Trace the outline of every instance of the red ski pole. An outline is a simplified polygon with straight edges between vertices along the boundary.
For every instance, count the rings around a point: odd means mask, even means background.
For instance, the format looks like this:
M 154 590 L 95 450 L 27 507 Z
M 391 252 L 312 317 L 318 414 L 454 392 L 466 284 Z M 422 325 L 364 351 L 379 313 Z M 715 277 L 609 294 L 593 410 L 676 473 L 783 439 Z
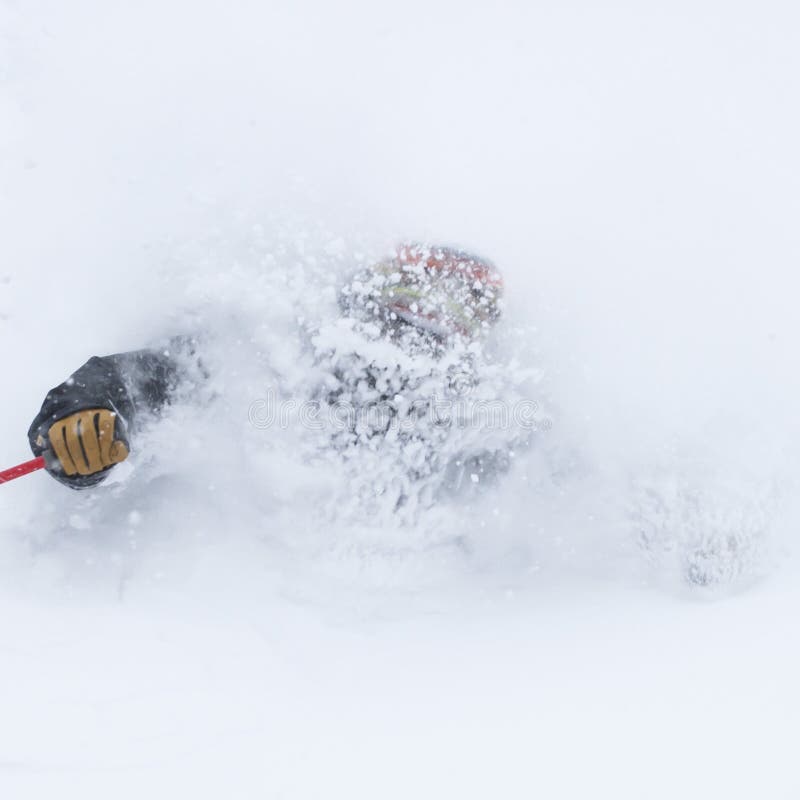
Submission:
M 7 482 L 31 473 L 45 467 L 45 462 L 44 458 L 40 456 L 29 461 L 18 465 L 9 469 L 0 472 L 0 484 Z

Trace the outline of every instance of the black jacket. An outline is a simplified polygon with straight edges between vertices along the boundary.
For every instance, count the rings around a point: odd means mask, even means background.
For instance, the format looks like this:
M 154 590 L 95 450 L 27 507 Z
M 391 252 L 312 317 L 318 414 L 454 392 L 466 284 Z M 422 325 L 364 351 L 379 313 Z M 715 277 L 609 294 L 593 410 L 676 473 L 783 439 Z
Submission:
M 49 391 L 38 414 L 33 421 L 28 432 L 29 443 L 34 455 L 41 456 L 47 449 L 47 433 L 53 423 L 75 412 L 89 408 L 104 408 L 117 413 L 116 438 L 126 440 L 129 433 L 134 432 L 144 415 L 157 413 L 167 404 L 181 380 L 184 371 L 180 359 L 170 350 L 146 349 L 90 359 L 63 383 Z M 67 476 L 55 468 L 51 471 L 54 477 L 71 488 L 80 489 L 98 484 L 108 476 L 109 468 L 95 474 Z

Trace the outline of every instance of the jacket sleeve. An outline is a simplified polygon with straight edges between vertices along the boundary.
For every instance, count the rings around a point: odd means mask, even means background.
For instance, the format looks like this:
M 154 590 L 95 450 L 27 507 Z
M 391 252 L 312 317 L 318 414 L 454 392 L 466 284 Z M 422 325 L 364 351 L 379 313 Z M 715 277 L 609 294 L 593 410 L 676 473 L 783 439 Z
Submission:
M 30 446 L 35 456 L 42 455 L 47 448 L 47 433 L 54 422 L 83 409 L 102 408 L 116 412 L 124 433 L 129 437 L 135 434 L 144 417 L 159 413 L 170 401 L 182 380 L 183 368 L 179 359 L 169 350 L 146 349 L 125 353 L 91 358 L 65 381 L 47 393 L 41 409 L 31 424 L 28 434 Z M 73 488 L 86 488 L 102 481 L 108 475 L 106 471 L 86 476 L 67 476 L 62 473 L 51 473 L 61 482 Z

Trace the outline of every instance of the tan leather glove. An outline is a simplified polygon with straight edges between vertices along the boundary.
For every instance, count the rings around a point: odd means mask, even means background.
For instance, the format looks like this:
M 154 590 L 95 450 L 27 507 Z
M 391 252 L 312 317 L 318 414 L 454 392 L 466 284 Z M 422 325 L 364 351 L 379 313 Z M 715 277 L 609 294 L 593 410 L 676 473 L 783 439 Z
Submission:
M 129 454 L 129 448 L 122 432 L 122 425 L 118 431 L 116 413 L 107 409 L 97 408 L 83 410 L 62 418 L 51 425 L 47 433 L 48 442 L 40 435 L 37 441 L 38 445 L 51 451 L 52 455 L 46 453 L 46 459 L 51 462 L 48 467 L 57 466 L 51 463 L 55 460 L 65 476 L 84 475 L 93 475 L 125 460 Z

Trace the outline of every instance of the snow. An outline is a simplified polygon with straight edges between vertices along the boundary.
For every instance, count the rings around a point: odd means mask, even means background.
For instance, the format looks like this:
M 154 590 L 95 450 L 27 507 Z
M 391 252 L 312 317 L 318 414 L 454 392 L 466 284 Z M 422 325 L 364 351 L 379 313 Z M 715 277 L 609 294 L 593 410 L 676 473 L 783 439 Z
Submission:
M 0 422 L 2 467 L 27 459 L 26 431 L 46 392 L 91 356 L 140 347 L 177 333 L 198 335 L 211 377 L 185 393 L 101 488 L 73 493 L 39 473 L 0 487 L 0 795 L 11 798 L 204 797 L 794 797 L 800 793 L 794 731 L 800 712 L 796 531 L 800 376 L 796 368 L 798 228 L 798 10 L 789 2 L 669 4 L 403 3 L 140 2 L 136 4 L 0 2 L 0 347 L 6 395 Z M 338 318 L 337 295 L 345 280 L 407 240 L 450 243 L 491 257 L 506 277 L 505 317 L 477 359 L 478 400 L 501 399 L 538 423 L 531 445 L 514 430 L 466 430 L 440 445 L 447 455 L 486 440 L 510 452 L 508 471 L 494 482 L 471 470 L 455 498 L 437 494 L 436 478 L 410 489 L 406 469 L 426 451 L 399 438 L 380 450 L 324 451 L 331 431 L 310 426 L 306 402 L 342 363 L 356 376 L 360 360 L 401 366 L 429 386 L 432 366 Z M 283 404 L 280 424 L 258 425 L 266 401 Z M 414 499 L 395 514 L 397 484 Z

